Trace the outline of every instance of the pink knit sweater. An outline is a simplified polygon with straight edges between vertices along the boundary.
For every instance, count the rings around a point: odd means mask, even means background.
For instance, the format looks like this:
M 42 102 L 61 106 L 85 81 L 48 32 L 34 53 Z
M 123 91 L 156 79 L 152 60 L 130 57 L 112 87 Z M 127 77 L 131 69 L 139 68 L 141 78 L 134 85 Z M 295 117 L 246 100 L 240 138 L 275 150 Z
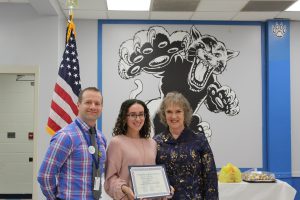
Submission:
M 131 186 L 131 182 L 130 180 L 128 166 L 133 165 L 151 165 L 155 164 L 156 153 L 157 149 L 156 142 L 152 139 L 131 138 L 125 135 L 119 135 L 112 138 L 107 150 L 107 154 L 105 180 L 104 186 L 106 193 L 114 199 L 118 200 L 122 198 L 122 200 L 127 199 L 121 189 L 121 185 L 125 184 Z

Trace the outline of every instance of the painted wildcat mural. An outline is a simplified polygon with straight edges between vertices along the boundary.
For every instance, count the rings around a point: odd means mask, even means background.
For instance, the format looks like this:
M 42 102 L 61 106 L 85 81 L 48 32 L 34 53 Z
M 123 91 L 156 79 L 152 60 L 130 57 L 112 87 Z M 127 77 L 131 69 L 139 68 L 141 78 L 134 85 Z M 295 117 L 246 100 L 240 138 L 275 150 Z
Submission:
M 155 129 L 155 133 L 161 132 L 163 128 L 159 121 L 156 111 L 162 99 L 168 92 L 176 91 L 180 92 L 188 98 L 191 104 L 194 113 L 191 126 L 194 130 L 203 130 L 209 140 L 211 136 L 210 124 L 202 120 L 197 113 L 198 109 L 204 104 L 212 112 L 216 113 L 223 112 L 230 117 L 239 114 L 239 102 L 234 91 L 228 86 L 222 86 L 216 78 L 223 73 L 227 66 L 229 60 L 239 55 L 239 52 L 227 49 L 224 43 L 217 40 L 214 36 L 208 35 L 202 35 L 193 25 L 189 33 L 185 31 L 176 31 L 170 34 L 162 26 L 154 26 L 146 30 L 139 31 L 130 39 L 122 43 L 119 49 L 119 54 L 120 58 L 118 67 L 118 71 L 121 78 L 126 79 L 135 78 L 143 72 L 151 74 L 160 79 L 160 84 L 158 87 L 161 96 L 152 98 L 147 101 L 148 106 L 153 116 Z M 130 97 L 135 99 L 143 90 L 143 85 L 142 80 L 135 80 L 137 88 L 131 92 Z

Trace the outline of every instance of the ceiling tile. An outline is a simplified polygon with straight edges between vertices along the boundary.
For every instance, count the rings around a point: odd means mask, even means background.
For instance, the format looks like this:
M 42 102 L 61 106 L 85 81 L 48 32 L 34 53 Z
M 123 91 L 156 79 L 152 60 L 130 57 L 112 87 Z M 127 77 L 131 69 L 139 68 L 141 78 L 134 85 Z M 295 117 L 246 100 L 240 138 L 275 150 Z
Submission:
M 207 1 L 214 2 L 247 2 L 251 0 L 209 0 Z M 201 0 L 200 3 L 203 1 L 205 0 Z
M 239 11 L 244 7 L 247 2 L 247 1 L 227 1 L 221 0 L 217 1 L 205 0 L 201 0 L 196 10 L 199 11 L 220 11 L 224 12 L 229 11 Z
M 91 9 L 96 10 L 107 11 L 107 7 L 106 0 L 84 0 L 82 1 L 78 0 L 78 7 L 75 9 L 79 9 L 86 10 L 84 9 L 91 10 Z M 66 6 L 66 0 L 58 0 L 60 4 L 63 9 L 69 9 Z
M 136 20 L 145 19 L 149 19 L 149 12 L 143 11 L 108 11 L 108 19 L 138 19 Z
M 290 12 L 285 11 L 280 13 L 275 17 L 278 18 L 286 18 L 292 20 L 300 20 L 300 12 L 296 11 L 288 11 Z
M 9 0 L 9 2 L 16 3 L 29 3 L 29 0 Z
M 77 19 L 107 19 L 107 12 L 105 11 L 91 10 L 87 10 L 75 9 L 73 10 L 74 12 L 74 18 Z M 65 9 L 67 10 L 64 10 L 65 15 L 68 16 L 69 14 L 69 10 Z
M 151 12 L 152 11 L 172 11 L 176 12 L 177 11 L 181 11 L 186 12 L 195 11 L 196 8 L 200 0 L 152 0 Z
M 280 12 L 239 12 L 233 19 L 233 20 L 242 21 L 263 21 L 275 18 L 279 13 Z
M 84 0 L 79 2 L 78 8 L 74 9 L 74 18 L 81 19 L 140 19 L 145 20 L 149 19 L 158 20 L 214 20 L 259 21 L 264 21 L 268 19 L 281 18 L 287 18 L 293 20 L 300 20 L 300 12 L 289 12 L 279 11 L 259 12 L 255 11 L 239 12 L 249 2 L 262 2 L 267 3 L 280 2 L 297 1 L 295 0 L 152 0 L 151 8 L 155 7 L 154 3 L 163 7 L 164 6 L 168 9 L 174 8 L 172 9 L 182 10 L 186 9 L 185 5 L 188 1 L 193 4 L 192 8 L 197 10 L 197 12 L 185 11 L 156 11 L 148 12 L 142 11 L 138 12 L 126 11 L 107 11 L 107 5 L 106 0 Z M 41 14 L 46 14 L 51 8 L 50 1 L 58 1 L 66 16 L 68 16 L 69 12 L 65 5 L 66 0 L 0 0 L 0 2 L 8 3 L 13 1 L 18 2 L 25 2 L 29 1 L 34 8 Z M 55 14 L 57 14 L 54 9 L 52 9 Z M 32 3 L 36 2 L 36 6 Z M 197 7 L 197 2 L 200 2 Z
M 241 11 L 252 12 L 261 11 L 274 12 L 278 11 L 282 11 L 286 9 L 294 3 L 294 1 L 249 1 L 244 7 Z
M 289 1 L 298 1 L 296 0 L 249 0 L 252 1 L 282 1 L 280 2 Z
M 223 20 L 231 20 L 236 14 L 236 12 L 195 12 L 192 17 L 191 19 L 194 20 Z
M 157 20 L 190 20 L 191 16 L 192 16 L 193 12 L 150 12 L 150 19 Z

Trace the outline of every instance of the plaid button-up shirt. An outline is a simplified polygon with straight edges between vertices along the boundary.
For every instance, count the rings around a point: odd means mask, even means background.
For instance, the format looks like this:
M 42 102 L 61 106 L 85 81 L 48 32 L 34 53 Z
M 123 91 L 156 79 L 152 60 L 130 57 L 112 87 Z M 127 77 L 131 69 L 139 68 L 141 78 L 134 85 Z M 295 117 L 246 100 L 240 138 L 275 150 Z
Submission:
M 58 197 L 67 200 L 94 200 L 92 192 L 92 175 L 93 159 L 88 150 L 88 144 L 83 134 L 89 139 L 88 131 L 90 127 L 79 118 L 76 118 L 77 122 L 81 125 L 83 132 L 81 130 L 74 120 L 71 124 L 70 124 L 59 131 L 52 137 L 50 144 L 39 171 L 38 177 L 38 181 L 40 184 L 41 190 L 48 200 L 54 200 Z M 98 129 L 97 134 L 99 153 L 101 156 L 99 160 L 100 164 L 99 171 L 100 169 L 102 175 L 104 171 L 104 165 L 106 157 L 106 140 L 103 134 Z

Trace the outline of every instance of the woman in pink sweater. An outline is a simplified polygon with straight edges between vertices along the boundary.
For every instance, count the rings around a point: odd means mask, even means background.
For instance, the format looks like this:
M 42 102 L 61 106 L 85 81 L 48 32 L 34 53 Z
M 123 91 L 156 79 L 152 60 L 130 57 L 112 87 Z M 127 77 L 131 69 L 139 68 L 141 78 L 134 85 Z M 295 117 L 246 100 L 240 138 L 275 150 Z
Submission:
M 119 200 L 134 200 L 134 194 L 132 190 L 128 167 L 131 165 L 151 165 L 155 164 L 156 153 L 157 149 L 156 142 L 150 137 L 151 125 L 148 109 L 144 102 L 136 99 L 131 99 L 123 102 L 113 131 L 113 137 L 107 149 L 107 154 L 105 180 L 104 186 L 106 193 L 114 199 Z

